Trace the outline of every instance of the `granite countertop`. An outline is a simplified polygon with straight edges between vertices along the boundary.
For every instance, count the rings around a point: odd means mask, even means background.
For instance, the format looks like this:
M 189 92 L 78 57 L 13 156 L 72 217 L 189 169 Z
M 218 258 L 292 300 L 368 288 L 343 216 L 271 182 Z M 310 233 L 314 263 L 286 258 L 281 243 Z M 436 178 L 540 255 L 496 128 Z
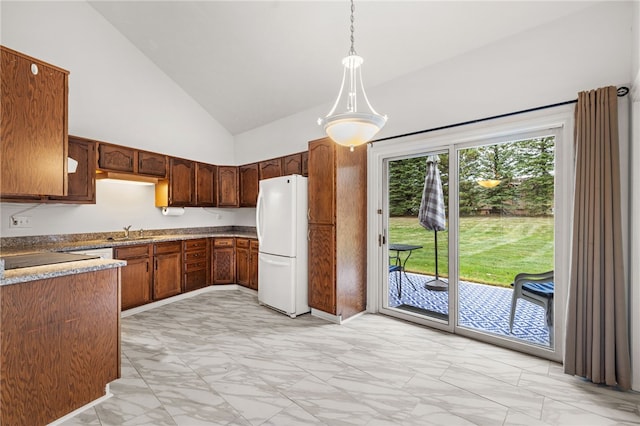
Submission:
M 137 236 L 137 231 L 131 231 L 130 238 L 125 239 L 122 232 L 81 234 L 50 235 L 30 237 L 0 238 L 1 246 L 0 256 L 7 256 L 50 251 L 64 252 L 116 247 L 160 242 L 214 237 L 219 238 L 229 237 L 256 238 L 255 228 L 247 227 L 214 227 L 206 228 L 171 229 L 167 230 L 147 230 L 143 237 Z M 8 270 L 4 271 L 4 261 L 0 261 L 0 285 L 5 285 L 31 281 L 35 280 L 125 266 L 127 262 L 115 259 L 94 259 Z

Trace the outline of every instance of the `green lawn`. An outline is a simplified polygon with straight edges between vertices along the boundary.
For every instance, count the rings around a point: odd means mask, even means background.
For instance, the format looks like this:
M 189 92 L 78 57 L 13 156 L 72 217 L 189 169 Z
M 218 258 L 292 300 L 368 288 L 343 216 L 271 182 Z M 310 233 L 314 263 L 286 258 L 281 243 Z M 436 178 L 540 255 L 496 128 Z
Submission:
M 541 272 L 553 269 L 553 217 L 462 217 L 460 221 L 459 256 L 460 280 L 505 286 L 509 286 L 518 272 Z M 424 248 L 413 252 L 406 266 L 407 271 L 430 274 L 434 274 L 434 232 L 426 230 L 419 225 L 416 217 L 395 217 L 389 219 L 389 242 L 422 245 Z M 448 277 L 448 231 L 440 231 L 438 235 L 439 276 Z

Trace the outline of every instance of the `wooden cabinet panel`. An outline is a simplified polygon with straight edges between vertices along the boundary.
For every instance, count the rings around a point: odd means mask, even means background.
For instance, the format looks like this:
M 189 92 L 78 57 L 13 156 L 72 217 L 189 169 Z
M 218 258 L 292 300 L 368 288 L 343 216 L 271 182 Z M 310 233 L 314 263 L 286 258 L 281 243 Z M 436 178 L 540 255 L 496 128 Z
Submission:
M 335 218 L 335 143 L 327 139 L 323 139 L 309 144 L 309 170 L 308 191 L 309 223 L 322 224 L 335 224 Z
M 165 178 L 167 173 L 167 157 L 161 154 L 143 151 L 138 151 L 137 173 L 142 174 Z
M 114 258 L 127 261 L 127 265 L 121 268 L 121 309 L 125 310 L 151 302 L 152 268 L 150 267 L 152 250 L 152 245 L 144 245 L 118 247 L 114 248 Z
M 249 287 L 250 277 L 250 256 L 249 239 L 236 239 L 236 283 L 245 287 Z
M 336 314 L 336 284 L 335 261 L 335 227 L 331 225 L 317 225 L 309 224 L 309 249 L 308 253 L 309 265 L 309 306 L 334 315 Z
M 272 160 L 261 161 L 259 164 L 259 178 L 260 180 L 264 179 L 268 179 L 274 177 L 282 176 L 282 163 L 281 158 L 271 159 Z
M 240 200 L 240 207 L 256 207 L 257 199 L 259 188 L 259 178 L 258 163 L 255 163 L 246 165 L 239 166 Z
M 153 299 L 158 300 L 179 294 L 182 289 L 182 245 L 180 241 L 171 241 L 173 242 L 156 243 L 154 246 L 154 268 L 153 291 Z
M 117 269 L 105 270 L 53 278 L 0 287 L 0 344 L 1 350 L 0 373 L 2 384 L 0 391 L 0 425 L 41 425 L 48 424 L 104 395 L 106 384 L 120 377 L 120 317 L 118 275 Z
M 214 165 L 203 163 L 196 163 L 196 206 L 201 207 L 215 207 L 217 204 L 217 169 Z
M 195 204 L 195 163 L 192 161 L 171 157 L 169 161 L 169 195 L 168 206 L 191 206 Z
M 308 151 L 305 151 L 301 153 L 301 174 L 306 177 L 308 176 Z
M 189 291 L 204 287 L 211 283 L 210 263 L 210 257 L 209 240 L 205 238 L 201 239 L 188 240 L 183 242 L 183 272 L 184 276 L 183 283 L 183 291 Z
M 302 174 L 302 157 L 301 153 L 285 156 L 282 161 L 283 161 L 283 175 Z
M 218 166 L 218 207 L 239 207 L 238 186 L 238 167 L 234 166 Z
M 259 245 L 258 241 L 253 238 L 250 242 L 250 257 L 249 286 L 251 289 L 258 290 L 258 265 Z
M 213 284 L 229 284 L 235 282 L 236 265 L 235 260 L 235 245 L 234 238 L 214 238 L 214 247 L 212 251 L 212 280 Z
M 65 196 L 67 189 L 67 100 L 68 72 L 0 45 L 1 64 L 0 115 L 0 192 L 1 196 L 22 195 L 46 195 Z
M 68 195 L 63 197 L 51 196 L 49 198 L 58 202 L 66 202 L 78 204 L 95 204 L 96 200 L 95 191 L 95 179 L 96 159 L 95 142 L 73 136 L 69 136 L 68 145 L 68 156 L 78 162 L 76 171 L 73 173 L 68 173 Z
M 134 162 L 135 150 L 131 148 L 104 143 L 98 143 L 98 168 L 102 170 L 134 173 Z

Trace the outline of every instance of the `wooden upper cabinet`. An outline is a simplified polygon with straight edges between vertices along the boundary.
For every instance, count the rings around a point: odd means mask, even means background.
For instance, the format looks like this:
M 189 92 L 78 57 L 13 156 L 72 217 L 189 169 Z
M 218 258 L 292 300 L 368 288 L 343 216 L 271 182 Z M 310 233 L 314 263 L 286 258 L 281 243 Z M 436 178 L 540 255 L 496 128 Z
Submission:
M 195 185 L 195 175 L 196 167 L 193 161 L 172 157 L 169 161 L 169 195 L 168 206 L 190 206 L 194 205 L 196 200 Z
M 95 204 L 96 200 L 95 184 L 96 162 L 95 142 L 87 139 L 69 136 L 68 145 L 68 157 L 77 161 L 77 167 L 74 173 L 68 172 L 68 191 L 67 195 L 62 197 L 50 196 L 49 199 L 58 202 L 82 204 Z
M 283 167 L 283 175 L 289 175 L 296 174 L 300 175 L 302 172 L 302 158 L 301 153 L 297 153 L 299 154 L 294 154 L 287 156 L 282 159 Z
M 162 154 L 144 151 L 133 148 L 102 142 L 98 142 L 98 149 L 97 168 L 101 171 L 150 176 L 160 178 L 166 177 L 167 173 L 167 156 Z
M 14 195 L 66 195 L 67 187 L 67 131 L 68 109 L 68 71 L 56 67 L 10 49 L 0 46 L 1 73 L 0 106 L 2 112 L 0 120 L 0 192 L 3 196 Z
M 274 177 L 282 176 L 282 163 L 281 158 L 271 159 L 272 160 L 261 161 L 259 164 L 259 180 L 268 179 Z
M 239 207 L 238 180 L 238 166 L 218 166 L 218 207 Z
M 258 163 L 254 163 L 246 165 L 239 166 L 240 199 L 239 202 L 240 207 L 255 207 L 257 203 L 257 199 L 259 188 L 259 176 Z
M 167 171 L 167 158 L 165 155 L 151 152 L 142 151 L 138 151 L 137 162 L 137 173 L 146 175 L 155 176 L 163 178 L 166 177 Z
M 301 153 L 301 174 L 304 176 L 308 176 L 308 160 L 309 154 L 308 156 L 308 151 L 305 151 Z
M 98 152 L 98 168 L 102 170 L 123 172 L 128 173 L 134 173 L 134 164 L 135 149 L 122 146 L 105 143 L 99 143 Z
M 335 187 L 335 143 L 327 138 L 309 143 L 308 197 L 309 217 L 309 223 L 320 224 L 335 224 L 335 204 L 336 200 Z
M 196 163 L 196 206 L 203 207 L 215 207 L 217 204 L 217 167 L 214 165 L 203 163 Z

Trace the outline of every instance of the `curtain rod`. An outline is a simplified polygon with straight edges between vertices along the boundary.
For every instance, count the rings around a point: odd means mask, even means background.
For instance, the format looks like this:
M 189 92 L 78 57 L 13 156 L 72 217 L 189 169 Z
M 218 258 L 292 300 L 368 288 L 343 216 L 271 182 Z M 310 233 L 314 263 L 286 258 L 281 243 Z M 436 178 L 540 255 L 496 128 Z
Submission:
M 372 144 L 378 142 L 394 139 L 442 130 L 467 125 L 510 116 L 556 107 L 570 104 L 577 103 L 577 99 L 532 108 L 498 115 L 472 120 L 448 125 L 422 130 L 389 137 L 374 140 L 368 143 Z M 625 97 L 629 92 L 629 87 L 623 86 L 617 89 L 617 97 Z

